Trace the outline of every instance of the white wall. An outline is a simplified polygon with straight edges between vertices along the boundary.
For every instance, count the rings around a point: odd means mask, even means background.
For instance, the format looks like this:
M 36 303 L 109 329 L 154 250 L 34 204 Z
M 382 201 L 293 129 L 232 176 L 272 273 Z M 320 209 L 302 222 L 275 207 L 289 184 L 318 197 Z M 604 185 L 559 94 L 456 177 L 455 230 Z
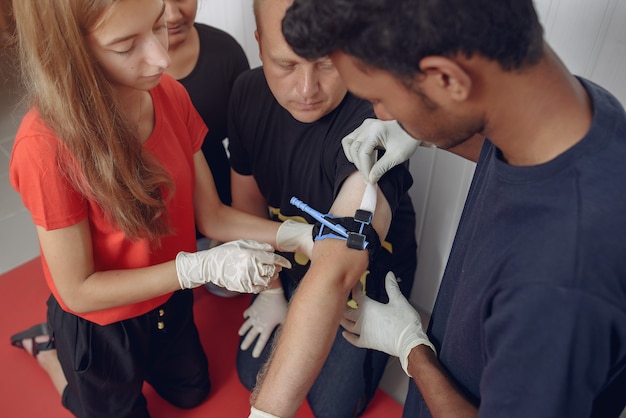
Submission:
M 260 61 L 258 57 L 258 50 L 256 41 L 254 37 L 255 23 L 252 8 L 252 0 L 225 0 L 221 1 L 213 0 L 198 0 L 199 5 L 196 20 L 222 29 L 231 34 L 242 46 L 247 56 L 252 68 L 260 65 Z
M 411 170 L 415 180 L 411 193 L 417 214 L 418 268 L 411 300 L 426 317 L 430 314 L 474 169 L 474 164 L 444 151 L 420 147 L 411 160 Z M 535 5 L 545 29 L 546 38 L 572 72 L 590 79 L 605 87 L 618 97 L 622 104 L 626 103 L 626 0 L 535 0 Z M 257 46 L 253 34 L 255 26 L 251 6 L 252 0 L 240 0 L 216 1 L 200 0 L 201 4 L 198 15 L 198 20 L 221 28 L 232 34 L 243 46 L 253 67 L 259 65 Z M 380 387 L 403 403 L 408 381 L 396 360 L 390 362 Z

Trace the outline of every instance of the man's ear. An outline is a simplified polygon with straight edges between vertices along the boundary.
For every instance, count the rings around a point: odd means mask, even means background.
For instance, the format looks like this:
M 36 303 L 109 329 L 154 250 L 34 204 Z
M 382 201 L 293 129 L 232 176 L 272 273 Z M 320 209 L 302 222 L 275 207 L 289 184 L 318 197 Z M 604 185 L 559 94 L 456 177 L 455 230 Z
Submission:
M 262 63 L 262 44 L 260 36 L 258 29 L 254 31 L 254 36 L 257 42 L 259 51 L 259 58 L 261 61 Z
M 452 100 L 459 101 L 467 100 L 470 94 L 472 87 L 472 80 L 469 74 L 456 62 L 448 58 L 441 56 L 429 56 L 424 58 L 420 62 L 420 68 L 426 76 L 422 81 L 427 81 L 431 88 L 437 88 L 445 91 Z

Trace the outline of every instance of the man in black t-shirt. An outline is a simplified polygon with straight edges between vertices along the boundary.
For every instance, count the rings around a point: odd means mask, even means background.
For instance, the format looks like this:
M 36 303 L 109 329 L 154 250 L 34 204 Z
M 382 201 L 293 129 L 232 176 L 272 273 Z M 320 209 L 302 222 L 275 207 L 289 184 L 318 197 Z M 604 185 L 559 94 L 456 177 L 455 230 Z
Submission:
M 363 276 L 367 295 L 381 301 L 387 301 L 383 280 L 388 270 L 394 271 L 404 294 L 409 297 L 416 267 L 415 213 L 407 192 L 413 181 L 405 164 L 397 167 L 379 181 L 373 225 L 383 245 L 368 266 L 368 252 L 349 249 L 343 240 L 329 239 L 315 242 L 311 263 L 306 255 L 285 253 L 292 263 L 293 269 L 281 271 L 281 280 L 273 288 L 258 295 L 245 313 L 246 320 L 240 331 L 243 337 L 237 360 L 238 373 L 243 384 L 250 389 L 262 385 L 272 391 L 278 381 L 299 387 L 299 399 L 277 399 L 292 405 L 294 413 L 305 396 L 316 416 L 350 417 L 360 415 L 373 397 L 389 357 L 381 352 L 354 347 L 340 336 L 339 320 L 353 285 Z M 372 105 L 349 94 L 334 67 L 327 59 L 309 62 L 294 54 L 281 36 L 280 21 L 290 1 L 282 0 L 255 1 L 256 31 L 263 67 L 243 73 L 234 85 L 229 108 L 229 138 L 233 207 L 266 217 L 283 221 L 287 219 L 314 224 L 316 220 L 289 203 L 294 196 L 323 213 L 352 217 L 360 206 L 366 182 L 344 155 L 340 140 L 373 114 Z M 271 354 L 271 339 L 277 344 L 264 381 L 257 384 L 257 374 Z M 284 322 L 280 338 L 275 338 L 275 327 Z

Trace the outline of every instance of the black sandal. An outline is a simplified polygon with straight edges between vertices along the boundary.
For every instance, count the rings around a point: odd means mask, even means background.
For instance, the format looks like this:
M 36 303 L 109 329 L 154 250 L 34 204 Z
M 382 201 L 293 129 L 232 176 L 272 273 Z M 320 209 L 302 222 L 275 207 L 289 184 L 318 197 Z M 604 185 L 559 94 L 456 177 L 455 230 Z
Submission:
M 47 323 L 41 323 L 21 332 L 11 336 L 11 345 L 24 350 L 27 351 L 23 344 L 23 340 L 31 339 L 32 343 L 32 354 L 35 358 L 40 351 L 52 350 L 55 349 L 54 339 L 51 334 Z M 36 342 L 35 338 L 45 335 L 49 336 L 48 340 L 44 342 Z

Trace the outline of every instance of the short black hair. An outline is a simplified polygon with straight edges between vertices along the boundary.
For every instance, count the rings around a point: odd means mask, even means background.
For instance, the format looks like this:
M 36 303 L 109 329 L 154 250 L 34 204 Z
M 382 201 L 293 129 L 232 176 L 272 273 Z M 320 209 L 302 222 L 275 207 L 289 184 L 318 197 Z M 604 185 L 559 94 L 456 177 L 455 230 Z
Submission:
M 419 63 L 426 56 L 435 55 L 451 57 L 460 53 L 470 56 L 477 54 L 498 62 L 504 70 L 515 70 L 536 64 L 543 55 L 543 30 L 537 16 L 532 0 L 295 0 L 287 12 L 282 25 L 284 37 L 298 55 L 311 60 L 318 59 L 337 51 L 342 51 L 357 58 L 367 65 L 388 71 L 401 78 L 409 78 L 420 72 Z

